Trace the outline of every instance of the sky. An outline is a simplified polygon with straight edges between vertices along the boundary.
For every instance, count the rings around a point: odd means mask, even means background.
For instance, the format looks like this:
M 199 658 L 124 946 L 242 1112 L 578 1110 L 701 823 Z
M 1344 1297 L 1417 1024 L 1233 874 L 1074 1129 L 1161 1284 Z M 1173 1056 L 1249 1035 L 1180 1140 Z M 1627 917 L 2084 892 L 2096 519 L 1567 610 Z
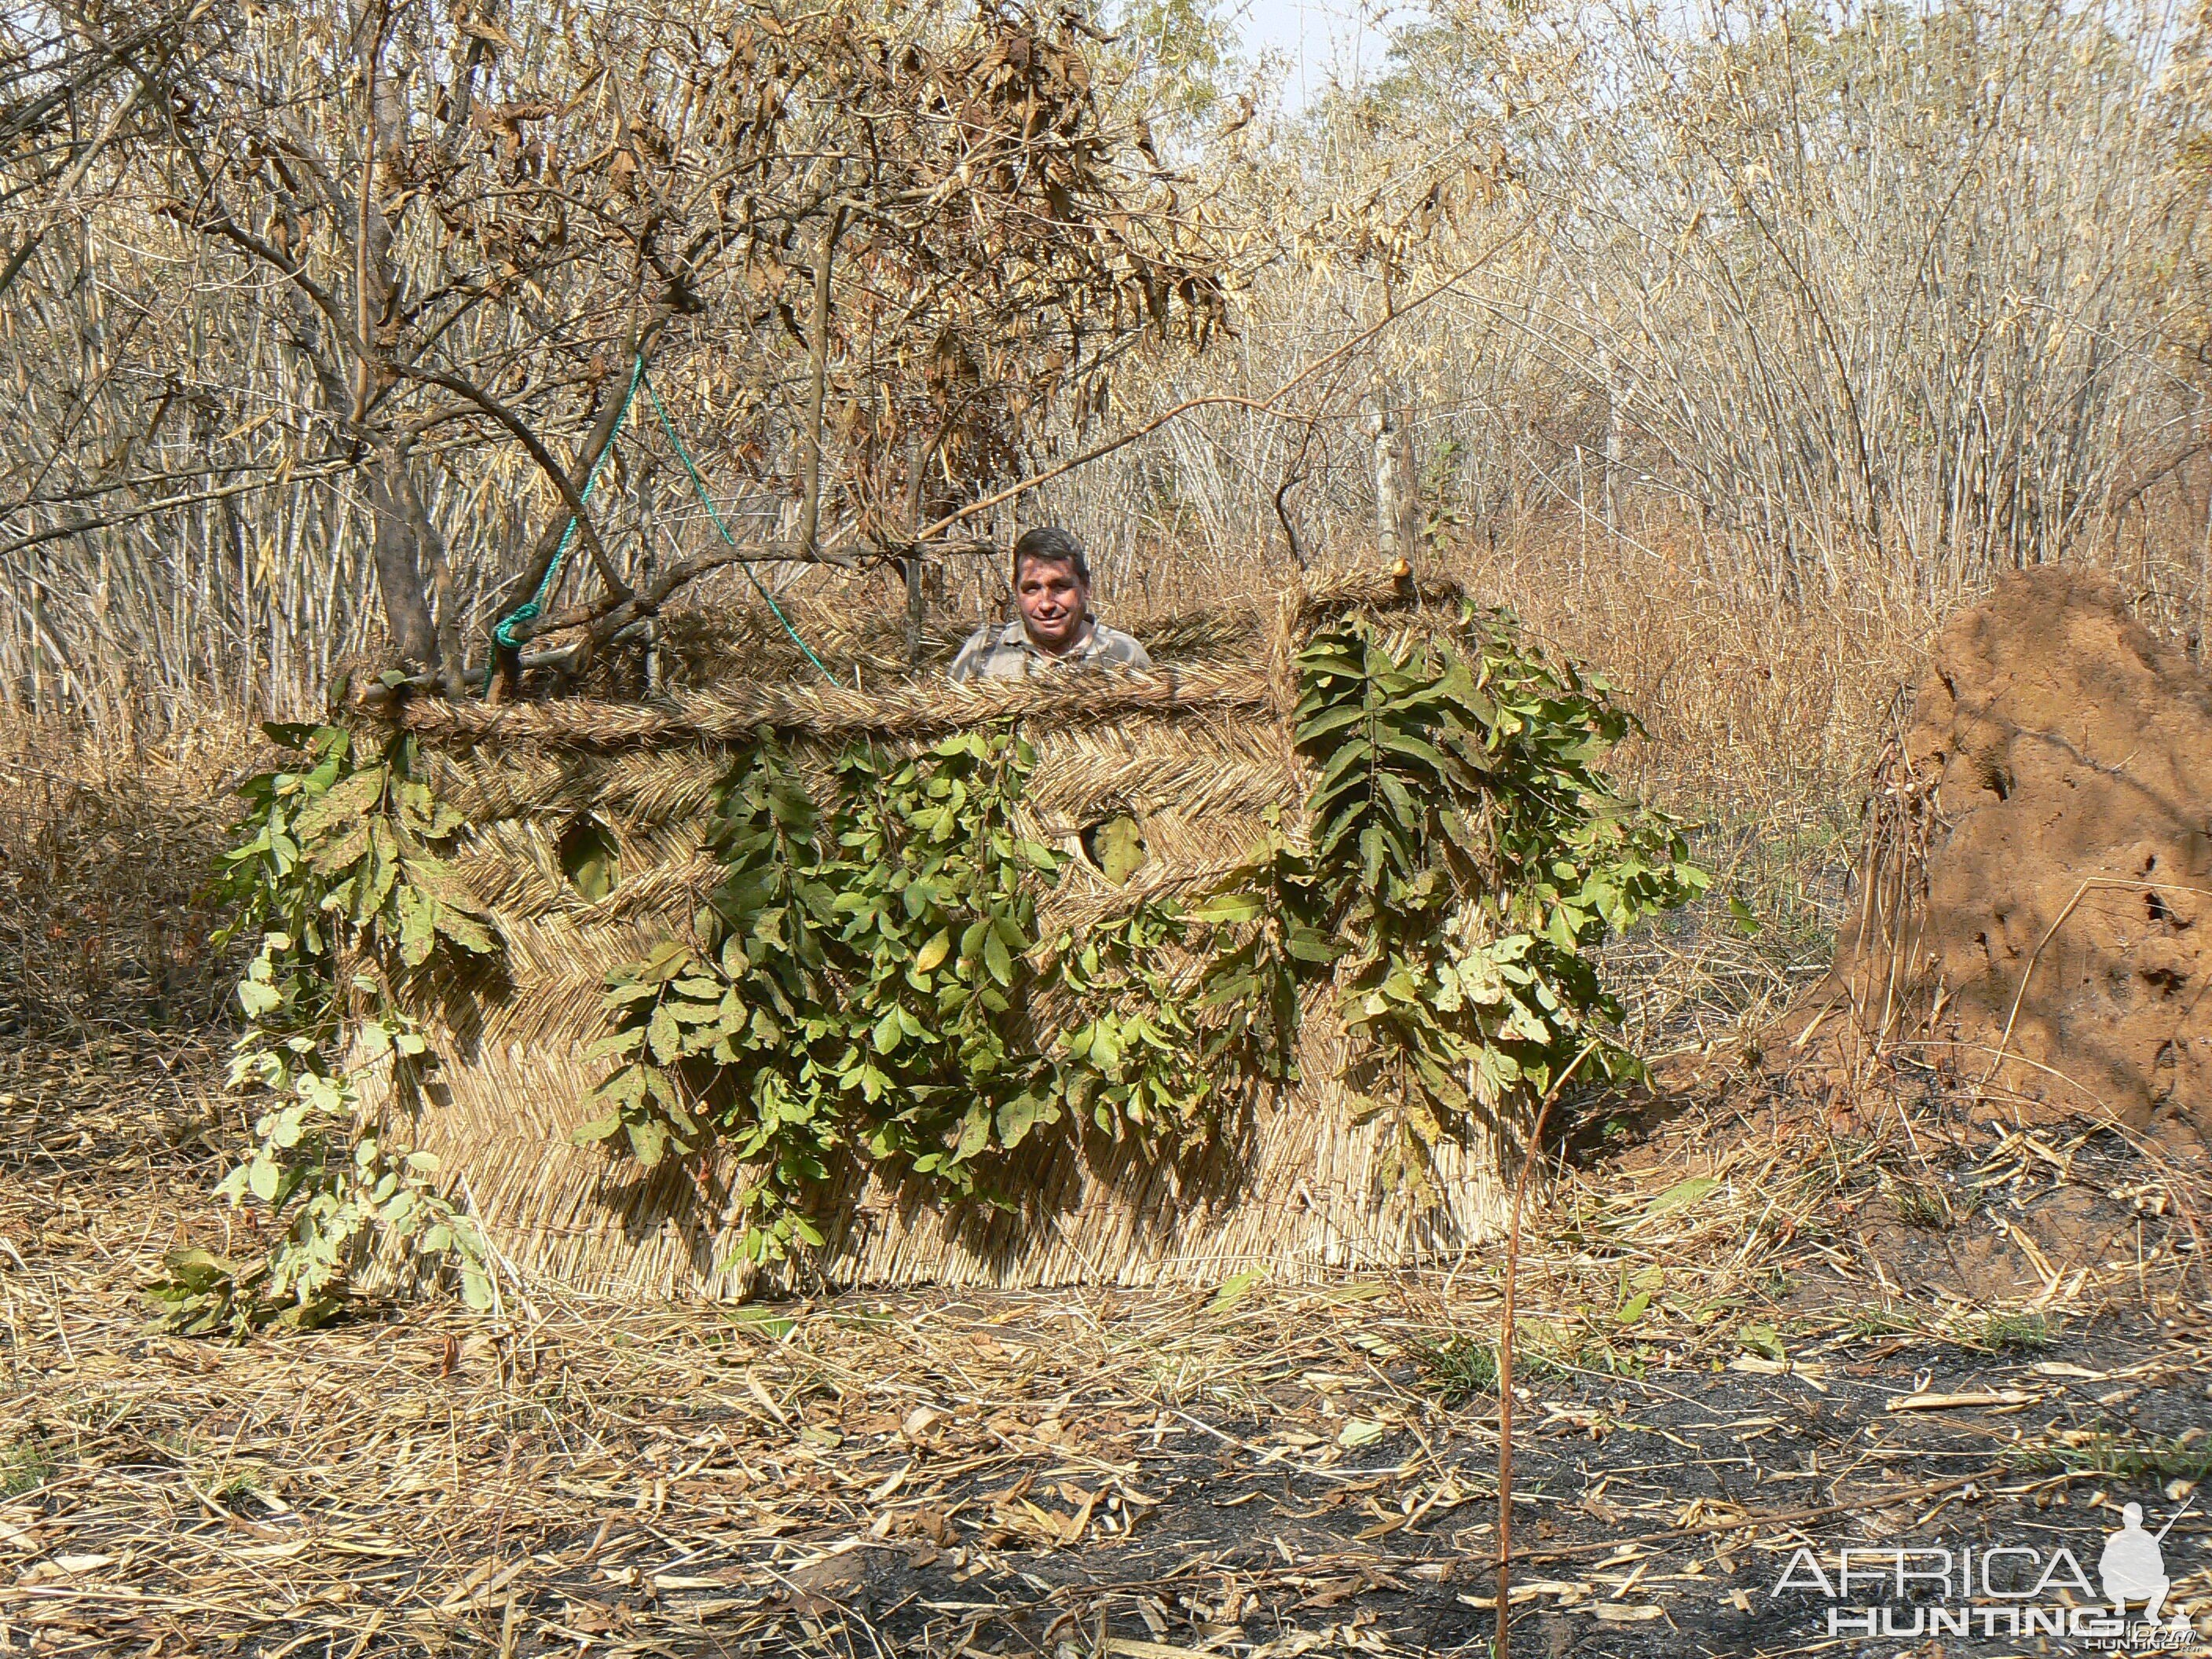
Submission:
M 1387 21 L 1404 15 L 1408 8 L 1378 0 L 1362 6 L 1358 0 L 1246 0 L 1240 22 L 1247 54 L 1255 59 L 1265 52 L 1280 54 L 1287 62 L 1285 101 L 1296 108 L 1328 84 L 1332 72 L 1346 81 L 1373 71 L 1382 60 Z

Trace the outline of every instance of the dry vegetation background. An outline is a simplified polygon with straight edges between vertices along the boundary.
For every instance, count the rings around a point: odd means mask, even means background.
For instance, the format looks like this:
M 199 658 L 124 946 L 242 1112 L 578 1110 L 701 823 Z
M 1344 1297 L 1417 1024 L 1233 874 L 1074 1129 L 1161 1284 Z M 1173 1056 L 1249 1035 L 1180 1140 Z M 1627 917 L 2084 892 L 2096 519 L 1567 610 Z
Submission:
M 1206 400 L 1142 440 L 956 527 L 1005 544 L 1022 524 L 1064 519 L 1085 534 L 1109 611 L 1143 614 L 1376 554 L 1378 515 L 1625 687 L 1651 728 L 1623 763 L 1668 807 L 1712 825 L 1707 848 L 1770 931 L 1703 933 L 1699 958 L 1649 942 L 1641 1018 L 1654 1030 L 1718 975 L 1723 1020 L 1770 1008 L 1830 921 L 1861 778 L 1892 700 L 1936 622 L 2004 568 L 2093 559 L 2117 568 L 2154 623 L 2195 645 L 2212 556 L 2212 441 L 2206 410 L 2207 40 L 2195 16 L 2133 5 L 1850 6 L 1818 13 L 1456 3 L 1405 29 L 1384 74 L 1291 113 L 1224 52 L 1229 35 L 1204 8 L 1139 6 L 1109 40 L 1014 8 L 910 13 L 903 37 L 1007 97 L 1050 109 L 1089 168 L 1042 211 L 856 64 L 891 38 L 857 11 L 471 3 L 213 12 L 187 4 L 19 9 L 3 21 L 9 184 L 0 347 L 0 702 L 21 805 L 4 835 L 9 870 L 51 897 L 51 872 L 105 866 L 54 837 L 117 836 L 126 803 L 178 789 L 187 817 L 241 758 L 252 719 L 320 708 L 335 664 L 427 656 L 379 577 L 380 537 L 398 535 L 439 641 L 481 662 L 485 630 L 566 520 L 526 430 L 578 477 L 642 341 L 656 384 L 738 539 L 787 553 L 808 510 L 811 434 L 818 543 L 859 554 L 854 568 L 754 564 L 771 588 L 831 609 L 906 604 L 902 540 L 925 521 L 1195 399 Z M 641 404 L 622 435 L 592 514 L 605 562 L 639 586 L 720 546 L 675 453 Z M 965 626 L 1005 602 L 995 561 L 952 550 L 915 562 L 932 629 Z M 929 208 L 833 244 L 820 377 L 811 351 L 814 250 L 841 191 Z M 806 159 L 904 133 L 904 169 L 830 176 Z M 723 568 L 673 602 L 710 613 L 755 602 L 740 571 Z M 113 868 L 176 896 L 194 860 L 122 857 Z M 641 310 L 671 245 L 699 256 L 689 288 Z M 190 973 L 182 939 L 149 933 L 132 960 Z M 592 561 L 578 553 L 547 609 L 588 605 Z M 771 82 L 786 100 L 781 126 L 731 110 Z M 945 297 L 1004 264 L 1015 273 L 962 310 Z M 1005 42 L 1042 42 L 1007 94 Z M 1075 297 L 1048 327 L 1024 308 L 1038 292 Z
M 1869 763 L 1933 628 L 2006 569 L 2057 559 L 2113 568 L 2151 625 L 2197 650 L 2212 602 L 2212 34 L 2196 14 L 2123 3 L 1693 8 L 1437 1 L 1376 80 L 1285 111 L 1200 0 L 1146 0 L 1113 17 L 713 0 L 90 3 L 0 9 L 0 1197 L 1 1652 L 1476 1652 L 1497 1435 L 1481 1401 L 1496 1266 L 1304 1291 L 642 1311 L 520 1300 L 482 1320 L 440 1305 L 237 1349 L 144 1334 L 138 1292 L 171 1242 L 221 1243 L 211 1170 L 241 1125 L 213 1089 L 228 989 L 198 892 L 259 718 L 319 712 L 338 665 L 483 662 L 487 629 L 559 535 L 564 501 L 519 427 L 579 477 L 638 342 L 720 511 L 805 629 L 921 602 L 939 641 L 1005 602 L 996 562 L 949 544 L 1065 519 L 1091 544 L 1108 614 L 1139 617 L 1377 556 L 1396 534 L 1624 687 L 1650 727 L 1619 759 L 1639 788 L 1691 819 L 1722 879 L 1699 913 L 1613 948 L 1639 1041 L 1659 1053 L 1741 1038 L 1826 962 Z M 2187 1194 L 2108 1138 L 1991 1133 L 1898 1095 L 1795 1116 L 1730 1096 L 1626 1168 L 1570 1176 L 1528 1269 L 1528 1651 L 1758 1651 L 1784 1639 L 1761 1595 L 1796 1528 L 2112 1524 L 2063 1507 L 2204 1477 L 2201 1286 L 2186 1279 Z M 892 168 L 860 168 L 854 123 L 895 127 L 918 72 L 872 52 L 901 31 L 963 76 L 1046 100 L 1091 170 L 1061 199 L 992 182 L 944 119 Z M 592 506 L 605 559 L 635 586 L 724 547 L 657 421 L 632 419 Z M 917 527 L 1197 399 L 1154 433 L 925 542 Z M 787 94 L 785 121 L 733 122 L 741 34 Z M 758 601 L 728 566 L 675 597 L 669 634 Z M 410 560 L 431 647 L 398 639 L 379 557 Z M 592 607 L 607 582 L 580 550 L 550 609 Z M 1891 1414 L 1911 1373 L 1981 1405 Z M 2149 1308 L 2163 1325 L 2082 1342 L 2088 1321 Z M 1054 143 L 1017 125 L 1008 153 L 1048 171 Z M 366 373 L 383 351 L 469 388 Z M 843 193 L 892 206 L 848 244 Z M 830 223 L 827 325 L 808 323 Z M 697 252 L 688 285 L 653 261 Z

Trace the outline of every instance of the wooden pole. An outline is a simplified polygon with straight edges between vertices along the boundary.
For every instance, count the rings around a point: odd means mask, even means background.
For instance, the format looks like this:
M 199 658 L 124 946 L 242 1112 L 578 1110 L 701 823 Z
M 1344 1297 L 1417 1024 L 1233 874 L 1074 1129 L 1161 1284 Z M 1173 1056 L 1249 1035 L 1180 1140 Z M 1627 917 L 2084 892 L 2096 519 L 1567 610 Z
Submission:
M 831 270 L 835 246 L 844 226 L 847 210 L 840 204 L 824 230 L 814 273 L 813 307 L 809 336 L 810 374 L 809 405 L 804 436 L 802 513 L 799 541 L 805 557 L 817 553 L 821 491 L 820 465 L 828 357 L 828 333 L 831 308 Z

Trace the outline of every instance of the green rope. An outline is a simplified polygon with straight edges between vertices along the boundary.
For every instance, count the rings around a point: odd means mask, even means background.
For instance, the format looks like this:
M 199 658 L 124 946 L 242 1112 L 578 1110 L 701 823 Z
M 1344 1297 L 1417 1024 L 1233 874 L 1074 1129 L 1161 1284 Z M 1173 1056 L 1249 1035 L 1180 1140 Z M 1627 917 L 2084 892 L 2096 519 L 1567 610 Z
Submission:
M 690 476 L 698 497 L 726 544 L 735 550 L 737 542 L 714 506 L 690 454 L 678 434 L 656 390 L 647 379 L 642 381 L 663 428 Z M 842 683 L 811 650 L 774 598 L 745 564 L 738 566 L 805 657 L 835 686 Z
M 578 514 L 571 513 L 553 557 L 532 596 L 498 621 L 491 630 L 495 647 L 517 651 L 526 638 L 517 631 L 544 615 L 544 606 L 558 580 L 580 526 Z M 618 434 L 645 374 L 645 357 L 641 349 L 636 356 L 630 380 L 609 439 L 593 462 L 580 498 L 580 503 L 588 503 L 605 462 L 615 447 L 615 434 Z M 488 694 L 496 672 L 496 653 L 493 662 L 487 665 L 484 689 Z

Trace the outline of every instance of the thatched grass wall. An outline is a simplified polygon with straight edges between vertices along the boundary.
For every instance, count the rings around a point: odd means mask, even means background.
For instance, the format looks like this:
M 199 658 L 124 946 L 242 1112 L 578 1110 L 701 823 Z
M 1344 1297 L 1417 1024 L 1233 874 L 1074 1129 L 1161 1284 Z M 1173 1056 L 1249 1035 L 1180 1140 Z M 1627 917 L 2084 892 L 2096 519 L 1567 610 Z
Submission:
M 431 755 L 434 788 L 468 817 L 455 865 L 505 933 L 504 974 L 441 980 L 417 989 L 417 1012 L 442 1060 L 411 1141 L 439 1155 L 453 1194 L 474 1207 L 498 1250 L 523 1273 L 587 1291 L 659 1296 L 744 1294 L 752 1270 L 729 1265 L 741 1229 L 732 1224 L 743 1170 L 710 1155 L 653 1171 L 569 1138 L 605 1066 L 581 1055 L 604 1027 L 604 975 L 683 931 L 720 871 L 700 850 L 710 794 L 734 745 L 766 723 L 818 767 L 855 735 L 909 747 L 986 720 L 1015 715 L 1038 757 L 1026 806 L 1038 836 L 1072 848 L 1084 827 L 1126 811 L 1141 826 L 1149 858 L 1126 887 L 1077 858 L 1041 908 L 1043 933 L 1128 906 L 1139 893 L 1200 888 L 1247 855 L 1269 807 L 1295 832 L 1309 785 L 1287 732 L 1293 653 L 1322 619 L 1349 609 L 1402 614 L 1408 628 L 1459 594 L 1380 579 L 1301 588 L 1273 613 L 1234 607 L 1146 628 L 1160 665 L 1149 677 L 1080 676 L 968 687 L 917 682 L 872 695 L 818 685 L 734 684 L 647 703 L 417 704 L 405 716 Z M 1340 1084 L 1345 1033 L 1325 990 L 1309 1000 L 1302 1038 L 1303 1084 L 1260 1102 L 1198 1166 L 1175 1167 L 1064 1123 L 1024 1143 L 1002 1189 L 1024 1196 L 1018 1211 L 942 1201 L 929 1185 L 848 1174 L 827 1204 L 828 1243 L 809 1266 L 834 1283 L 1201 1284 L 1256 1267 L 1291 1279 L 1431 1259 L 1491 1235 L 1502 1214 L 1498 1150 L 1487 1142 L 1443 1147 L 1437 1194 L 1424 1200 L 1385 1187 L 1382 1132 L 1352 1123 Z M 560 837 L 587 816 L 617 843 L 620 884 L 594 903 L 562 873 Z

